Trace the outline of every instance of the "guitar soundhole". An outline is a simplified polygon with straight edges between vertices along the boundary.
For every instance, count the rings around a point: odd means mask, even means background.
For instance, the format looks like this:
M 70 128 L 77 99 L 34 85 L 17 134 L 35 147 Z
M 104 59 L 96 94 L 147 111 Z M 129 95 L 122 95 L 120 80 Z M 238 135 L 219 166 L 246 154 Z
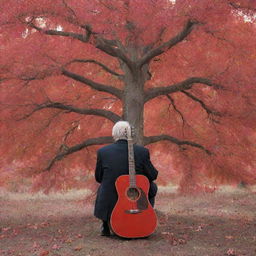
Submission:
M 137 200 L 139 198 L 140 194 L 140 193 L 137 188 L 129 188 L 127 191 L 127 195 L 130 200 Z

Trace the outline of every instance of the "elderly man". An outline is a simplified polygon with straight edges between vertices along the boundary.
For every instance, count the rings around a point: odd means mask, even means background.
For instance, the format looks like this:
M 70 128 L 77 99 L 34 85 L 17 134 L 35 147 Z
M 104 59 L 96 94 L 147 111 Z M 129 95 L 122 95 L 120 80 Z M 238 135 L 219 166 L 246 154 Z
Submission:
M 112 130 L 112 135 L 115 141 L 113 144 L 105 146 L 98 150 L 97 155 L 97 161 L 95 173 L 95 179 L 100 185 L 97 192 L 97 196 L 95 204 L 94 215 L 103 221 L 101 235 L 106 236 L 110 236 L 109 220 L 113 209 L 117 201 L 117 192 L 115 186 L 116 179 L 121 175 L 126 175 L 129 173 L 128 160 L 128 151 L 126 130 L 131 128 L 130 127 L 129 123 L 125 121 L 119 121 L 114 126 Z M 153 180 L 157 179 L 158 172 L 152 164 L 150 160 L 150 155 L 148 149 L 134 144 L 134 154 L 136 174 L 141 174 L 147 177 L 150 183 L 149 195 L 149 200 L 152 206 L 154 206 L 154 201 L 157 191 L 157 187 Z

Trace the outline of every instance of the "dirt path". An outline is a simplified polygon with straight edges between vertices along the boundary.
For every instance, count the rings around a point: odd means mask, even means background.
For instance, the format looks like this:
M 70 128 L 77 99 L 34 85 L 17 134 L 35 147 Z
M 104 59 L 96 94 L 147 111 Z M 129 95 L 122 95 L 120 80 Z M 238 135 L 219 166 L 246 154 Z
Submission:
M 156 208 L 159 224 L 157 230 L 151 237 L 144 239 L 125 240 L 114 236 L 108 238 L 99 236 L 100 222 L 92 216 L 92 206 L 78 198 L 43 198 L 29 197 L 17 199 L 4 196 L 0 196 L 1 207 L 0 212 L 0 256 L 8 256 L 81 256 L 124 256 L 143 255 L 204 256 L 241 255 L 256 256 L 256 224 L 255 220 L 256 204 L 256 194 L 244 191 L 232 192 L 220 192 L 213 194 L 201 195 L 197 197 L 191 196 L 181 196 L 171 193 L 159 193 Z

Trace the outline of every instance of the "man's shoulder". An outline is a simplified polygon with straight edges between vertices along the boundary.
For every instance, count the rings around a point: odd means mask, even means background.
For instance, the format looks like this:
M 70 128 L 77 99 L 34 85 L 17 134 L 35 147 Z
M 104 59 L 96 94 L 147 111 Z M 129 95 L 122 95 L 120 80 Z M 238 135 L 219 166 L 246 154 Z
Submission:
M 98 150 L 99 153 L 107 151 L 110 149 L 111 149 L 116 146 L 115 145 L 114 143 L 111 144 L 107 145 L 102 147 L 99 149 Z
M 134 150 L 135 150 L 142 153 L 147 153 L 149 150 L 146 148 L 140 145 L 134 144 Z
M 101 147 L 102 148 L 98 149 L 98 153 L 103 153 L 110 150 L 115 148 L 116 146 L 117 148 L 117 144 L 115 143 L 114 143 Z M 148 149 L 140 145 L 134 144 L 134 149 L 136 152 L 143 153 L 148 153 L 149 151 Z

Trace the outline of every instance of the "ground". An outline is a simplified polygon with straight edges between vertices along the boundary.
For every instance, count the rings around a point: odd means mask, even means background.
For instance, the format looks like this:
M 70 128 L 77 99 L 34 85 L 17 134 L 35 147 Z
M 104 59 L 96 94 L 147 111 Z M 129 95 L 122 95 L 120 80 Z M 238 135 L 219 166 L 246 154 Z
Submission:
M 161 188 L 157 197 L 156 210 L 158 218 L 158 226 L 154 234 L 145 239 L 136 239 L 128 240 L 119 238 L 115 236 L 107 237 L 101 237 L 99 232 L 100 221 L 92 216 L 93 207 L 89 200 L 85 200 L 87 191 L 72 192 L 65 194 L 53 194 L 48 196 L 41 194 L 32 195 L 26 194 L 16 194 L 4 192 L 0 192 L 0 256 L 8 256 L 89 256 L 130 256 L 137 255 L 158 256 L 162 255 L 183 256 L 237 256 L 241 255 L 256 256 L 256 224 L 255 220 L 256 204 L 256 189 L 248 189 L 224 187 L 213 193 L 183 196 L 176 193 L 174 189 Z

